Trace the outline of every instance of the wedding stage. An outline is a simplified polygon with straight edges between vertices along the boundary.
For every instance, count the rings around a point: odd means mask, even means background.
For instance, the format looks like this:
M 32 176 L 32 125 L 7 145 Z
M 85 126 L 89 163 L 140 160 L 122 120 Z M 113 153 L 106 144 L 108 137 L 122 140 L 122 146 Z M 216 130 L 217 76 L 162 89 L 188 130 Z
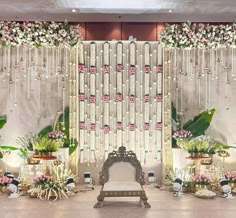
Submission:
M 191 7 L 186 3 L 177 3 L 176 12 L 169 5 L 169 1 L 161 10 L 158 3 L 131 0 L 128 5 L 121 1 L 117 5 L 100 3 L 94 9 L 92 1 L 85 5 L 84 1 L 30 1 L 26 5 L 14 2 L 11 7 L 4 0 L 0 2 L 0 164 L 0 218 L 23 217 L 141 217 L 232 217 L 235 212 L 236 186 L 236 139 L 234 131 L 236 124 L 235 118 L 236 104 L 235 92 L 236 88 L 236 24 L 232 22 L 231 9 L 219 1 L 217 5 L 211 0 L 207 1 L 217 10 L 217 17 L 202 11 L 202 4 L 195 2 Z M 191 15 L 194 22 L 182 20 L 179 16 L 186 15 L 182 8 L 195 11 Z

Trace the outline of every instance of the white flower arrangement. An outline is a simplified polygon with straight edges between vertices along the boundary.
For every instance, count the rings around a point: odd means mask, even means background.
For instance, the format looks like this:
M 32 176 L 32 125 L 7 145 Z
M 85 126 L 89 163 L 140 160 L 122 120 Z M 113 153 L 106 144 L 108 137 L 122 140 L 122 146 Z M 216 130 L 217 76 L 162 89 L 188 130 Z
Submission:
M 188 23 L 176 24 L 166 24 L 165 28 L 161 35 L 160 39 L 163 46 L 169 48 L 194 48 L 192 47 L 199 48 L 217 48 L 223 46 L 231 46 L 236 45 L 236 24 L 217 25 L 197 23 L 186 22 Z
M 26 45 L 32 47 L 42 47 L 40 46 L 51 47 L 58 46 L 62 45 L 66 47 L 72 47 L 77 45 L 81 37 L 80 30 L 80 25 L 70 25 L 66 22 L 62 23 L 48 22 L 43 22 L 39 21 L 33 22 L 23 22 L 23 23 L 12 21 L 0 21 L 0 46 L 13 46 Z

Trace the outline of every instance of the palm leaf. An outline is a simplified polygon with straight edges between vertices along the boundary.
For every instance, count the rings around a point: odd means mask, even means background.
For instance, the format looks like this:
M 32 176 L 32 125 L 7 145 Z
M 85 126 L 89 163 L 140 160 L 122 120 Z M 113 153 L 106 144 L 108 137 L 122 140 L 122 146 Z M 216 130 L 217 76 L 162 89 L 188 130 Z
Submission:
M 7 116 L 5 115 L 1 116 L 0 117 L 0 128 L 1 130 L 6 123 L 7 121 Z
M 38 133 L 39 138 L 40 137 L 48 136 L 47 135 L 48 133 L 52 131 L 53 131 L 53 126 L 51 125 L 49 125 L 45 127 Z
M 198 136 L 203 135 L 210 125 L 211 121 L 216 110 L 214 109 L 209 110 L 211 111 L 205 111 L 196 116 L 195 117 L 184 124 L 183 127 L 184 130 L 188 130 L 192 132 L 193 137 L 197 137 Z
M 13 146 L 1 145 L 0 144 L 0 149 L 5 150 L 18 150 L 18 147 Z

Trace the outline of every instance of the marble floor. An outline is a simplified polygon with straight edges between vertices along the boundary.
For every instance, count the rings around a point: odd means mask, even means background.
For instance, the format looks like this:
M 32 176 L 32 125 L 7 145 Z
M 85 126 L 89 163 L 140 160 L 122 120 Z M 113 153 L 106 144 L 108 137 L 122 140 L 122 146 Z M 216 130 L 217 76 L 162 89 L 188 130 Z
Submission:
M 200 199 L 188 194 L 180 198 L 173 197 L 171 193 L 167 191 L 149 187 L 150 186 L 144 186 L 152 208 L 148 209 L 142 208 L 138 198 L 106 198 L 102 209 L 94 209 L 93 206 L 96 202 L 96 198 L 101 187 L 95 187 L 95 191 L 89 191 L 85 193 L 79 193 L 68 200 L 62 200 L 54 202 L 42 201 L 38 199 L 32 199 L 28 197 L 20 197 L 17 199 L 8 199 L 6 195 L 0 195 L 0 218 L 78 218 L 199 218 L 221 218 L 226 217 L 228 218 L 235 217 L 236 211 L 236 199 L 225 199 L 218 197 L 212 200 Z

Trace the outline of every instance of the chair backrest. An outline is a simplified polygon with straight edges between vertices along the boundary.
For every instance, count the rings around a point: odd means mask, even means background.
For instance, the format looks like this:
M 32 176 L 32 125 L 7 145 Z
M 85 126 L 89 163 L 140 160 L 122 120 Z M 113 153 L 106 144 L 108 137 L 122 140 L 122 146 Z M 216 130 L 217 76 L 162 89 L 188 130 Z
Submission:
M 116 162 L 111 165 L 108 170 L 108 181 L 136 181 L 136 170 L 134 166 L 130 163 L 129 162 L 125 162 L 121 161 L 122 162 Z
M 100 172 L 100 184 L 104 184 L 108 181 L 136 181 L 140 183 L 142 186 L 145 182 L 144 181 L 144 173 L 142 172 L 142 168 L 140 163 L 137 158 L 135 153 L 132 151 L 126 151 L 126 148 L 123 146 L 121 146 L 118 151 L 114 151 L 110 153 L 109 154 L 107 159 L 104 163 L 102 168 L 102 172 Z

